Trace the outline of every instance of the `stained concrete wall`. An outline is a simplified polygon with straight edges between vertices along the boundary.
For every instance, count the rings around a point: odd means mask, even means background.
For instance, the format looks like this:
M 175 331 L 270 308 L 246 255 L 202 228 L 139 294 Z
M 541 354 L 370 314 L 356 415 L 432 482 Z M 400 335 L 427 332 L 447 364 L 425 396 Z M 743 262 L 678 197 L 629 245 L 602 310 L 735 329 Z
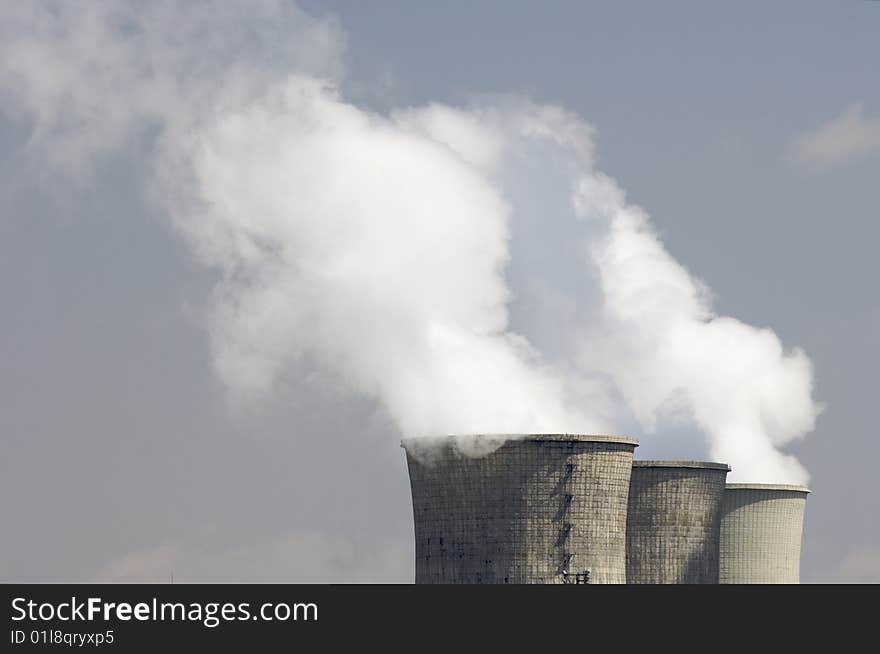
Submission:
M 627 584 L 714 584 L 719 582 L 719 534 L 722 502 L 729 465 L 720 463 L 659 461 L 635 461 L 633 465 L 628 506 L 627 531 Z
M 720 582 L 731 584 L 757 583 L 776 584 L 799 584 L 800 553 L 806 497 L 810 491 L 803 486 L 747 484 L 728 484 L 723 500 L 720 536 Z
M 534 435 L 506 441 L 501 447 L 486 456 L 475 458 L 461 455 L 454 438 L 445 439 L 426 454 L 414 446 L 421 441 L 405 441 L 412 494 L 415 533 L 416 583 L 573 583 L 588 570 L 590 583 L 626 583 L 626 517 L 633 452 L 638 442 L 626 438 L 571 435 Z

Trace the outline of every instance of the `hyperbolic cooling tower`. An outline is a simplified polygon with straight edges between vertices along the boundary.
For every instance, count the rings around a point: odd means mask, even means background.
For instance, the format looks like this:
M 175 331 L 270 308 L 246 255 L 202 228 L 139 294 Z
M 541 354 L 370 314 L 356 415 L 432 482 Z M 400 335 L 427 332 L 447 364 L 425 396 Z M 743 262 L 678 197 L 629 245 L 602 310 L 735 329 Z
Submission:
M 573 435 L 529 435 L 509 438 L 500 447 L 486 456 L 474 458 L 461 454 L 455 437 L 441 439 L 427 460 L 419 451 L 424 440 L 405 441 L 412 493 L 415 534 L 415 583 L 625 583 L 626 513 L 633 453 L 637 441 L 621 437 Z
M 722 509 L 720 540 L 720 582 L 729 584 L 756 583 L 799 583 L 800 552 L 806 496 L 810 491 L 802 486 L 765 484 L 727 484 Z
M 633 465 L 627 519 L 627 584 L 717 584 L 719 579 L 719 528 L 726 476 L 730 468 L 727 464 L 699 462 L 661 461 L 635 461 Z

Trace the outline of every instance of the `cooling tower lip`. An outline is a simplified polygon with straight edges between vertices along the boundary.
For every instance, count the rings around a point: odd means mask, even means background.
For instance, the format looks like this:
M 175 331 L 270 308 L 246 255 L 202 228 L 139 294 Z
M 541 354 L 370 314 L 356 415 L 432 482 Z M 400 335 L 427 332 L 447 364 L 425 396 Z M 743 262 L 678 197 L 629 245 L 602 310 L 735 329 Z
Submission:
M 812 492 L 808 487 L 802 485 L 782 484 L 758 483 L 727 483 L 724 489 L 733 491 L 742 490 L 782 491 L 785 492 L 798 492 L 808 494 Z
M 537 433 L 488 433 L 486 434 L 457 434 L 437 436 L 412 437 L 402 439 L 400 444 L 405 450 L 410 445 L 449 442 L 471 439 L 485 439 L 489 441 L 516 441 L 539 442 L 575 442 L 623 444 L 639 447 L 639 440 L 630 437 L 614 435 L 596 435 L 565 433 L 549 433 L 545 434 Z
M 730 465 L 725 463 L 701 461 L 682 461 L 678 460 L 674 461 L 658 460 L 633 460 L 633 468 L 680 468 L 721 470 L 727 472 L 731 470 Z
M 534 442 L 585 442 L 608 443 L 615 443 L 632 445 L 637 447 L 639 444 L 638 440 L 630 437 L 614 435 L 596 435 L 556 433 L 558 434 L 537 434 L 507 435 L 512 439 L 519 439 Z

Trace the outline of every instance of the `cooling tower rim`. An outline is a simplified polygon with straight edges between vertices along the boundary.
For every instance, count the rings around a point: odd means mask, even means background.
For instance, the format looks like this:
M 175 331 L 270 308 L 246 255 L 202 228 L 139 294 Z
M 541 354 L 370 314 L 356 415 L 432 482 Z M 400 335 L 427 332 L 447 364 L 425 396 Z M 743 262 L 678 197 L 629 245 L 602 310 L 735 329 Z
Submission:
M 729 472 L 731 468 L 728 464 L 717 462 L 695 461 L 676 461 L 654 460 L 633 460 L 633 467 L 646 468 L 680 468 L 721 470 Z
M 581 442 L 610 443 L 632 445 L 636 448 L 639 444 L 638 440 L 630 437 L 613 435 L 593 435 L 560 433 L 544 434 L 532 433 L 528 434 L 516 433 L 494 433 L 490 434 L 461 434 L 413 437 L 402 439 L 400 445 L 406 449 L 408 445 L 419 443 L 435 443 L 443 441 L 453 441 L 461 439 L 480 439 L 509 441 L 520 440 L 531 442 Z
M 802 485 L 751 483 L 726 483 L 725 490 L 752 490 L 775 491 L 798 492 L 808 494 L 812 492 L 808 487 Z

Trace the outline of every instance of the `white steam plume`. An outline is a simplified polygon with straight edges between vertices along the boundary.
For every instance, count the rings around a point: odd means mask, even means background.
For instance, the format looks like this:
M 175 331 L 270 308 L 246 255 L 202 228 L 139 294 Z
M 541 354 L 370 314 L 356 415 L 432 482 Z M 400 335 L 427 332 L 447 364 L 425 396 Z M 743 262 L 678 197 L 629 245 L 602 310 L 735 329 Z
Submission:
M 591 245 L 591 254 L 599 271 L 604 300 L 599 329 L 586 334 L 581 346 L 581 366 L 610 373 L 628 404 L 646 430 L 653 431 L 669 402 L 677 400 L 708 437 L 712 458 L 733 464 L 732 478 L 805 482 L 808 476 L 796 459 L 775 449 L 812 430 L 819 408 L 812 400 L 812 368 L 809 360 L 799 348 L 787 353 L 775 334 L 769 329 L 757 329 L 733 318 L 713 314 L 706 288 L 669 255 L 651 229 L 647 215 L 637 207 L 627 205 L 615 183 L 601 174 L 582 180 L 573 199 L 581 216 L 610 222 L 608 234 Z
M 379 115 L 347 102 L 341 93 L 343 34 L 333 21 L 312 18 L 287 3 L 188 3 L 182 16 L 176 3 L 159 2 L 129 10 L 119 5 L 24 4 L 3 18 L 0 75 L 8 100 L 33 125 L 31 147 L 71 174 L 102 153 L 130 149 L 137 136 L 159 133 L 147 155 L 157 171 L 151 187 L 200 260 L 221 274 L 209 326 L 217 370 L 232 390 L 244 396 L 267 392 L 290 363 L 303 361 L 331 372 L 353 389 L 378 399 L 405 436 L 457 433 L 607 431 L 623 416 L 634 416 L 648 434 L 662 434 L 672 407 L 706 434 L 710 454 L 733 465 L 733 479 L 804 482 L 806 471 L 778 448 L 812 430 L 819 409 L 812 399 L 811 363 L 800 350 L 787 352 L 773 333 L 713 314 L 705 288 L 666 252 L 641 209 L 627 204 L 620 188 L 594 167 L 591 127 L 563 109 L 511 98 L 482 100 L 462 109 L 437 104 Z M 516 327 L 510 314 L 528 294 L 523 286 L 553 289 L 559 311 L 551 340 Z M 560 279 L 546 263 L 556 255 L 569 258 L 579 274 Z M 549 256 L 542 249 L 555 232 L 559 248 Z

